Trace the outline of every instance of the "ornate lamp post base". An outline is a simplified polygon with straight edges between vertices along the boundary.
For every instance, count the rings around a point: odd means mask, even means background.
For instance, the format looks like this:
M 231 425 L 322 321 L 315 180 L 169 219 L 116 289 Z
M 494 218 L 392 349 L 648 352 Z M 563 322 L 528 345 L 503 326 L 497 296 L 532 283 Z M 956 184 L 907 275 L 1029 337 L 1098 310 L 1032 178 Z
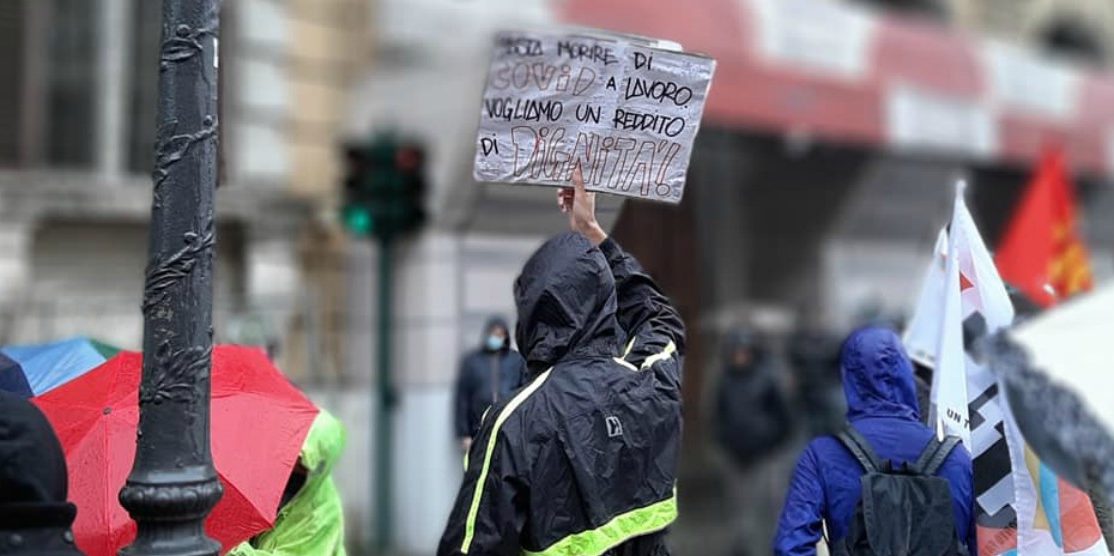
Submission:
M 222 495 L 222 487 L 214 473 L 210 478 L 196 482 L 191 482 L 183 477 L 167 477 L 170 481 L 160 481 L 156 483 L 143 483 L 130 478 L 120 494 L 120 502 L 136 520 L 145 522 L 146 526 L 140 529 L 134 543 L 119 552 L 120 556 L 159 555 L 192 556 L 218 556 L 220 549 L 220 544 L 204 535 L 204 519 Z

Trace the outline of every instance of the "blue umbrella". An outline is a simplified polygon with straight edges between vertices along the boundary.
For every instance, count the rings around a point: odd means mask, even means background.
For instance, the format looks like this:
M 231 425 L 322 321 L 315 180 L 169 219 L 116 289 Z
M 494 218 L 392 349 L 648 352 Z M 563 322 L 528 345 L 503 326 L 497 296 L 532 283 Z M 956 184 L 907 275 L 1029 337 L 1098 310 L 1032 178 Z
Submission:
M 0 347 L 0 389 L 26 397 L 39 396 L 78 377 L 95 368 L 117 353 L 119 349 L 88 338 L 76 337 L 60 341 L 34 345 Z

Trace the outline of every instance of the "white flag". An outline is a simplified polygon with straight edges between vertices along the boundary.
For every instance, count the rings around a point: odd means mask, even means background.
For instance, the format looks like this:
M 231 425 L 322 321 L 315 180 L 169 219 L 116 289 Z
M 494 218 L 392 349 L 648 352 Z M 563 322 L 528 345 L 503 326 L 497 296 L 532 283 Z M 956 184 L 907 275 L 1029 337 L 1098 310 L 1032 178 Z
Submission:
M 920 295 L 911 320 L 904 333 L 903 342 L 910 358 L 920 364 L 935 369 L 935 358 L 939 348 L 943 306 L 941 303 L 945 290 L 947 258 L 949 247 L 947 229 L 942 229 L 938 235 L 931 260 L 926 270 Z
M 984 363 L 978 360 L 973 349 L 978 339 L 1012 323 L 1013 311 L 1008 295 L 963 198 L 962 184 L 957 190 L 949 232 L 945 278 L 932 398 L 937 409 L 937 427 L 945 432 L 959 436 L 972 455 L 976 486 L 976 512 L 979 525 L 978 553 L 991 556 L 1007 553 L 1018 548 L 1016 503 L 1019 493 L 1015 488 L 1014 467 L 1024 466 L 1024 460 L 1015 461 L 1011 443 L 1021 447 L 1020 437 L 1003 418 L 1008 409 L 999 393 L 997 382 Z
M 949 435 L 958 436 L 969 451 L 972 446 L 968 410 L 966 355 L 963 348 L 961 285 L 957 246 L 949 244 L 948 255 L 945 260 L 945 271 L 941 291 L 943 303 L 937 302 L 939 315 L 935 337 L 937 344 L 933 360 L 935 365 L 931 395 L 935 428 L 938 436 Z
M 975 481 L 976 518 L 979 525 L 977 554 L 995 556 L 1005 554 L 1023 556 L 1108 554 L 1086 495 L 1054 476 L 1027 448 L 998 382 L 975 348 L 978 339 L 1013 324 L 1014 311 L 1007 292 L 964 201 L 962 185 L 957 192 L 949 233 L 942 232 L 933 257 L 940 258 L 940 240 L 946 239 L 943 269 L 930 266 L 915 317 L 904 340 L 911 353 L 935 340 L 937 348 L 929 361 L 936 363 L 931 394 L 937 432 L 960 436 L 972 456 Z

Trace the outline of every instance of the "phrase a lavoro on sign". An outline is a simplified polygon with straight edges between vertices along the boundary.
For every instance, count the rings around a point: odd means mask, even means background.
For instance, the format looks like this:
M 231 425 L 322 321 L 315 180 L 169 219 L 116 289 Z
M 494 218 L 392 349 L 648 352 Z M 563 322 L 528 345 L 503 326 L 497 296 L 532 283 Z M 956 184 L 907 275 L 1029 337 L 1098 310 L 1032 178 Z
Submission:
M 479 181 L 560 186 L 568 186 L 575 170 L 580 169 L 589 190 L 666 202 L 680 203 L 692 149 L 716 62 L 710 58 L 665 47 L 668 43 L 601 32 L 501 32 L 497 37 L 481 109 L 473 176 Z

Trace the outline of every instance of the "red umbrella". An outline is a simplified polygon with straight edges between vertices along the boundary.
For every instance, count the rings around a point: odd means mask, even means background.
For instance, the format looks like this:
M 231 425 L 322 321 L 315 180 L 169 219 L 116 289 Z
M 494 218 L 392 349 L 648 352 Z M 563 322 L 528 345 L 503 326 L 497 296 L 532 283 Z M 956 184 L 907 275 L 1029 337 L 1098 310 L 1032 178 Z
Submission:
M 261 350 L 237 346 L 217 346 L 213 352 L 211 442 L 215 465 L 225 492 L 206 523 L 207 534 L 221 543 L 223 552 L 273 526 L 282 493 L 318 409 L 273 366 Z M 97 368 L 33 401 L 42 409 L 54 427 L 65 450 L 69 474 L 69 495 L 79 510 L 73 529 L 78 546 L 89 556 L 113 556 L 135 537 L 136 527 L 116 498 L 133 465 L 138 417 L 138 390 L 142 367 L 141 353 L 122 352 Z

